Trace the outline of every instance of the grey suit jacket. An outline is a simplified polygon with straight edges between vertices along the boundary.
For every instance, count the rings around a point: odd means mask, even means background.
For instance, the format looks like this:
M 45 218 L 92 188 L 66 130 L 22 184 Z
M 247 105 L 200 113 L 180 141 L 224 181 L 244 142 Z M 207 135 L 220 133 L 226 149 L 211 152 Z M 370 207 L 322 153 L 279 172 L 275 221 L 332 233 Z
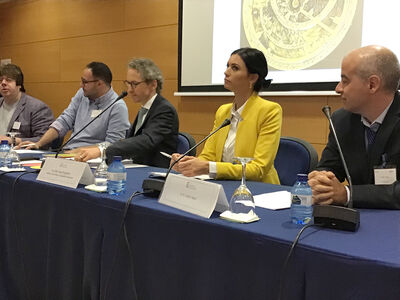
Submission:
M 20 133 L 18 137 L 23 140 L 38 141 L 44 133 L 48 130 L 49 126 L 54 120 L 53 114 L 50 108 L 43 102 L 24 93 L 23 92 L 21 98 L 18 103 L 14 113 L 8 125 L 7 132 L 16 131 Z M 19 129 L 13 129 L 14 122 L 20 122 L 20 126 Z M 4 103 L 4 98 L 0 97 L 0 106 Z
M 385 118 L 376 135 L 375 140 L 369 152 L 366 151 L 364 127 L 361 121 L 360 115 L 352 113 L 343 109 L 336 111 L 332 116 L 332 118 L 343 153 L 345 159 L 348 166 L 350 175 L 353 183 L 353 203 L 355 207 L 370 208 L 400 209 L 400 101 L 400 95 L 396 93 L 392 104 L 389 109 Z M 345 180 L 345 173 L 333 135 L 330 132 L 327 145 L 323 152 L 317 168 L 320 170 L 331 170 L 341 182 Z M 381 166 L 383 161 L 382 157 L 384 154 L 387 158 L 387 164 L 397 166 L 397 181 L 390 185 L 374 185 L 374 166 Z

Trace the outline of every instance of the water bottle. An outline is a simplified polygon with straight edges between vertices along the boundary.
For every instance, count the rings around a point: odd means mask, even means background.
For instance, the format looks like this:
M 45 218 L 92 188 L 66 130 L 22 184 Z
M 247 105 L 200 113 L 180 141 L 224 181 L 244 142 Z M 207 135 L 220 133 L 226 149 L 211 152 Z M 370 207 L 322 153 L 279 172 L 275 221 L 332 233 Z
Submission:
M 0 146 L 0 167 L 10 167 L 10 162 L 8 158 L 8 154 L 11 148 L 10 147 L 7 140 L 2 140 Z
M 297 174 L 297 180 L 291 190 L 291 198 L 292 202 L 291 207 L 291 217 L 292 223 L 302 225 L 309 224 L 312 220 L 313 209 L 312 204 L 312 191 L 308 183 L 308 178 L 307 174 Z
M 108 194 L 114 195 L 118 195 L 123 193 L 125 191 L 125 187 L 126 183 L 127 173 L 126 169 L 122 163 L 121 158 L 121 156 L 115 156 L 113 161 L 109 167 L 108 166 L 107 175 L 107 188 Z

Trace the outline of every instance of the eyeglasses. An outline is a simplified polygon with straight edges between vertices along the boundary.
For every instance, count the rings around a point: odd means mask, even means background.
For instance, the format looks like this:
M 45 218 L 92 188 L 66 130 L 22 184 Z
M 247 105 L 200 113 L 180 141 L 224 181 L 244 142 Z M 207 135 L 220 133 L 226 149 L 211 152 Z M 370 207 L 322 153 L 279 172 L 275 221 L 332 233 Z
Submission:
M 86 80 L 83 78 L 81 78 L 81 82 L 83 85 L 87 85 L 86 84 L 99 81 L 100 80 Z
M 130 81 L 124 80 L 124 84 L 128 87 L 129 86 L 133 89 L 134 89 L 140 84 L 144 82 L 145 82 L 145 80 L 143 81 L 138 82 L 134 81 Z

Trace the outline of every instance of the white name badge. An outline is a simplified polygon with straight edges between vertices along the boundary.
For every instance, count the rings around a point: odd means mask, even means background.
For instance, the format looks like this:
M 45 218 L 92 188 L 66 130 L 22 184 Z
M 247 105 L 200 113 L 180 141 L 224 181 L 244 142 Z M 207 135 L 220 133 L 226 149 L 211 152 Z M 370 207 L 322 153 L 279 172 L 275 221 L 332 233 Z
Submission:
M 214 210 L 222 212 L 228 209 L 229 207 L 223 187 L 219 184 L 203 181 L 189 177 L 173 174 L 169 174 L 158 202 L 166 205 L 197 215 L 207 218 L 209 218 Z
M 397 175 L 396 168 L 375 168 L 374 170 L 375 184 L 378 185 L 389 185 L 393 183 L 397 180 Z
M 96 117 L 103 111 L 101 110 L 92 110 L 91 114 L 91 118 L 95 118 Z
M 21 122 L 15 121 L 13 124 L 12 129 L 19 130 L 20 128 Z
M 61 158 L 47 158 L 36 180 L 38 180 L 59 185 L 74 188 L 76 188 L 79 183 L 86 185 L 93 184 L 94 182 L 94 176 L 90 169 L 89 164 Z

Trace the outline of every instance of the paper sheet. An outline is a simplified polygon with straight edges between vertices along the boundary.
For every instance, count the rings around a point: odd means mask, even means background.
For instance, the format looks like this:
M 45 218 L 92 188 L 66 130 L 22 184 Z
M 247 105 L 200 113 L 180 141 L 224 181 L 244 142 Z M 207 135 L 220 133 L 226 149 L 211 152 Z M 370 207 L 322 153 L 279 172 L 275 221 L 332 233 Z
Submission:
M 149 176 L 152 177 L 158 177 L 165 178 L 166 174 L 166 172 L 151 172 Z M 202 175 L 194 176 L 194 178 L 202 180 L 208 180 L 212 179 L 208 174 L 204 174 Z M 179 174 L 178 174 L 176 175 L 183 176 L 185 175 Z
M 274 210 L 290 208 L 291 204 L 291 193 L 287 191 L 277 191 L 279 192 L 263 193 L 265 194 L 255 195 L 254 198 L 255 204 L 256 206 L 268 209 Z
M 49 153 L 48 151 L 36 150 L 31 150 L 21 149 L 17 149 L 19 150 L 14 150 L 19 154 L 42 154 Z

